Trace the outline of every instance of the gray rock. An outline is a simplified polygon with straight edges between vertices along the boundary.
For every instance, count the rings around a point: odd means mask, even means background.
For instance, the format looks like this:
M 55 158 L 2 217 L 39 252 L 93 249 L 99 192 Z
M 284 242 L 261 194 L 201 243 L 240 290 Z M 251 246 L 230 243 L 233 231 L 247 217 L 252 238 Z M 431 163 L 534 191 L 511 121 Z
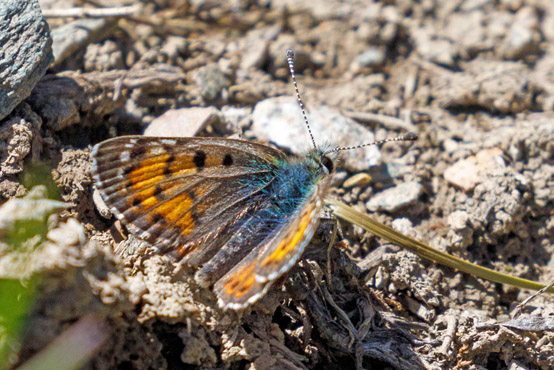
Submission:
M 99 19 L 78 19 L 56 28 L 52 32 L 54 61 L 54 65 L 58 65 L 64 61 L 68 57 L 75 52 L 101 39 L 109 33 L 116 23 L 116 19 L 105 18 Z
M 456 49 L 452 41 L 444 38 L 436 37 L 426 29 L 420 28 L 418 29 L 414 29 L 412 35 L 416 45 L 418 54 L 420 54 L 423 59 L 433 62 L 448 66 L 454 66 L 455 60 Z
M 296 99 L 292 97 L 279 97 L 263 100 L 256 105 L 253 112 L 253 123 L 251 129 L 259 140 L 272 142 L 281 147 L 289 150 L 296 154 L 302 154 L 313 148 L 303 120 L 302 115 Z M 316 145 L 325 149 L 330 149 L 336 146 L 353 146 L 374 141 L 374 135 L 364 127 L 337 111 L 327 106 L 317 106 L 311 107 L 308 117 Z M 341 153 L 341 166 L 353 172 L 358 172 L 378 164 L 380 160 L 380 152 L 376 146 L 346 151 Z
M 485 14 L 479 10 L 472 10 L 465 12 L 455 12 L 447 18 L 447 24 L 442 28 L 438 29 L 434 27 L 432 29 L 436 32 L 435 37 L 444 38 L 454 43 L 455 56 L 473 55 L 493 46 L 491 39 L 487 36 L 487 31 L 485 27 L 487 23 Z
M 462 250 L 473 243 L 473 229 L 469 226 L 471 225 L 470 216 L 467 212 L 458 210 L 450 214 L 447 219 L 449 227 L 448 235 L 447 236 L 450 242 L 451 246 Z
M 423 192 L 423 188 L 422 185 L 416 182 L 407 182 L 385 190 L 374 195 L 366 204 L 367 209 L 371 211 L 380 211 L 393 212 L 403 207 L 407 206 L 416 202 Z
M 478 106 L 494 112 L 508 113 L 519 112 L 526 109 L 534 109 L 534 98 L 539 91 L 535 85 L 529 83 L 530 69 L 522 63 L 510 62 L 504 62 L 482 59 L 477 59 L 464 65 L 463 72 L 438 74 L 433 77 L 433 95 L 440 107 L 447 108 Z
M 507 36 L 507 43 L 503 45 L 503 50 L 501 50 L 509 59 L 515 59 L 524 58 L 530 54 L 536 54 L 540 49 L 539 43 L 543 41 L 540 32 L 540 23 L 538 15 L 535 9 L 531 7 L 524 7 L 518 11 L 510 28 L 509 33 Z
M 221 118 L 226 126 L 226 129 L 230 130 L 233 134 L 237 134 L 238 136 L 242 136 L 244 129 L 250 126 L 251 122 L 251 118 L 252 110 L 250 107 L 243 107 L 223 106 L 221 112 Z
M 52 42 L 48 26 L 43 17 L 37 0 L 1 0 L 0 5 L 0 43 L 1 47 L 0 58 L 0 119 L 4 118 L 23 100 L 29 96 L 35 85 L 45 73 L 48 66 L 52 60 Z
M 124 56 L 117 43 L 111 40 L 106 40 L 106 41 L 89 45 L 86 49 L 84 60 L 84 71 L 104 71 L 116 69 L 124 69 L 125 67 Z
M 266 27 L 259 29 L 255 29 L 247 33 L 246 37 L 242 46 L 243 50 L 241 54 L 240 69 L 261 68 L 264 63 L 267 59 L 270 42 L 274 40 L 282 31 L 280 26 L 272 25 L 274 26 Z
M 413 224 L 408 218 L 404 217 L 403 217 L 392 220 L 392 225 L 393 229 L 405 235 L 415 238 L 417 238 L 416 232 L 415 231 L 413 227 Z
M 204 98 L 205 101 L 213 101 L 222 97 L 223 90 L 230 86 L 230 82 L 224 73 L 216 63 L 212 63 L 200 68 L 192 73 L 192 79 L 199 90 L 200 95 Z

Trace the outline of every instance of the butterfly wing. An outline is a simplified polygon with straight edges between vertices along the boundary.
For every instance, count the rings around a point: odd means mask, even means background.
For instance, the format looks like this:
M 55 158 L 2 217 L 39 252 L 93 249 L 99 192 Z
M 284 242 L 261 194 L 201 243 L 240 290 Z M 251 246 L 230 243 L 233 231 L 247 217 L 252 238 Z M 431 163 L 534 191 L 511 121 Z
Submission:
M 319 214 L 323 207 L 323 199 L 329 186 L 330 178 L 325 178 L 315 185 L 313 192 L 305 201 L 302 207 L 295 212 L 291 217 L 287 225 L 269 241 L 268 246 L 260 256 L 256 270 L 256 280 L 263 282 L 277 279 L 291 268 L 298 260 L 301 256 L 306 246 L 310 241 L 319 223 Z
M 329 179 L 324 179 L 315 185 L 312 193 L 293 214 L 289 216 L 281 227 L 275 229 L 276 232 L 270 235 L 254 250 L 217 282 L 213 288 L 218 298 L 218 305 L 225 309 L 242 309 L 255 302 L 265 295 L 272 283 L 286 272 L 297 262 L 313 235 L 319 223 L 319 213 L 323 206 L 323 197 L 329 185 Z
M 155 246 L 160 246 L 163 251 L 170 251 L 179 256 L 189 258 L 202 252 L 205 258 L 196 258 L 200 264 L 215 253 L 215 249 L 230 236 L 225 231 L 237 223 L 249 208 L 255 207 L 251 200 L 255 199 L 254 195 L 266 186 L 272 179 L 272 173 L 281 161 L 287 160 L 281 151 L 262 145 L 238 140 L 218 138 L 161 138 L 138 136 L 122 136 L 97 144 L 92 151 L 92 174 L 95 185 L 104 200 L 116 217 L 126 224 L 131 232 Z

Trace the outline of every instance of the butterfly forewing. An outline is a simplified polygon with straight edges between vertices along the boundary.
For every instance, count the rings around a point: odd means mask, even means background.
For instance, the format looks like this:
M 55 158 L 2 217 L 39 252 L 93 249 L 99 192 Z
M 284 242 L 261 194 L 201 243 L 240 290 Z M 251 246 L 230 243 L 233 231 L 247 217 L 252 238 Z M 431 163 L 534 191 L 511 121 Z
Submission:
M 213 138 L 160 138 L 136 136 L 126 136 L 108 140 L 95 146 L 92 152 L 92 174 L 97 188 L 112 212 L 128 226 L 130 231 L 155 246 L 179 248 L 181 256 L 197 250 L 204 240 L 225 237 L 219 230 L 224 230 L 226 225 L 236 223 L 244 204 L 270 180 L 272 171 L 286 157 L 279 151 L 263 145 L 236 140 Z

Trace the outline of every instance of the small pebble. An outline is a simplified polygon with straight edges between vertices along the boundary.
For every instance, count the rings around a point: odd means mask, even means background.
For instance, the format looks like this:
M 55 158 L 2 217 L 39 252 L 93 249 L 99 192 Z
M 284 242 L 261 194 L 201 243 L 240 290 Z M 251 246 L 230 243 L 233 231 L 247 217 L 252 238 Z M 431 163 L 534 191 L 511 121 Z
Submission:
M 502 151 L 497 148 L 491 148 L 480 151 L 476 156 L 472 156 L 465 159 L 460 160 L 448 168 L 444 172 L 444 178 L 451 184 L 465 191 L 472 191 L 474 188 L 491 174 L 494 169 L 504 168 L 505 164 L 502 155 Z
M 343 187 L 348 188 L 350 188 L 356 186 L 362 186 L 368 184 L 371 180 L 371 176 L 370 176 L 366 173 L 361 172 L 350 177 L 343 183 Z
M 423 186 L 416 182 L 407 182 L 385 190 L 374 195 L 366 204 L 367 209 L 371 211 L 380 211 L 393 212 L 403 207 L 407 206 L 416 202 L 423 192 Z

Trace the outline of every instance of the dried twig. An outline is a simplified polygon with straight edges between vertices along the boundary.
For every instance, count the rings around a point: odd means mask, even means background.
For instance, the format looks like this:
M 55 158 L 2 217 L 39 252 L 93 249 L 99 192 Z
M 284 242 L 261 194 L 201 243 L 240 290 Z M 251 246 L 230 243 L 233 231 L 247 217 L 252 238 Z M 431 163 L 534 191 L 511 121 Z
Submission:
M 411 122 L 394 117 L 375 113 L 343 110 L 342 111 L 343 114 L 359 122 L 364 123 L 375 123 L 381 125 L 386 128 L 393 130 L 404 130 L 409 132 L 413 132 L 417 131 L 416 126 Z
M 363 320 L 358 326 L 357 331 L 358 329 L 358 334 L 359 340 L 363 340 L 369 333 L 371 329 L 372 324 L 375 318 L 376 312 L 372 305 L 370 304 L 368 294 L 367 292 L 363 292 L 363 298 L 358 299 L 357 303 L 360 309 Z
M 446 318 L 447 323 L 447 327 L 446 332 L 444 335 L 444 340 L 439 350 L 439 352 L 445 354 L 443 355 L 448 355 L 448 351 L 456 333 L 456 330 L 458 325 L 458 321 L 456 316 L 455 315 L 451 315 Z
M 287 368 L 293 368 L 298 369 L 307 370 L 307 367 L 302 363 L 308 360 L 306 357 L 293 351 L 279 341 L 272 337 L 269 337 L 264 330 L 257 330 L 252 327 L 254 335 L 255 335 L 262 340 L 269 343 L 270 346 L 280 352 L 284 357 L 284 359 L 287 363 Z
M 311 340 L 311 335 L 313 326 L 309 317 L 307 310 L 304 303 L 300 302 L 300 303 L 297 307 L 297 308 L 301 315 L 304 329 L 303 342 L 306 347 L 310 342 Z
M 53 9 L 47 9 L 43 10 L 43 16 L 46 18 L 96 18 L 119 17 L 137 14 L 141 9 L 141 4 L 136 4 L 137 5 L 119 7 L 103 8 L 77 8 L 59 9 L 61 8 Z
M 142 70 L 115 70 L 104 72 L 81 73 L 69 71 L 45 77 L 35 87 L 31 95 L 27 100 L 41 116 L 46 125 L 52 130 L 57 131 L 78 123 L 82 125 L 86 124 L 80 114 L 89 112 L 96 116 L 108 115 L 123 105 L 128 98 L 130 90 L 138 88 L 146 89 L 150 86 L 158 86 L 171 89 L 184 79 L 185 75 L 178 70 L 165 68 L 162 64 Z M 95 120 L 89 123 L 94 124 Z

